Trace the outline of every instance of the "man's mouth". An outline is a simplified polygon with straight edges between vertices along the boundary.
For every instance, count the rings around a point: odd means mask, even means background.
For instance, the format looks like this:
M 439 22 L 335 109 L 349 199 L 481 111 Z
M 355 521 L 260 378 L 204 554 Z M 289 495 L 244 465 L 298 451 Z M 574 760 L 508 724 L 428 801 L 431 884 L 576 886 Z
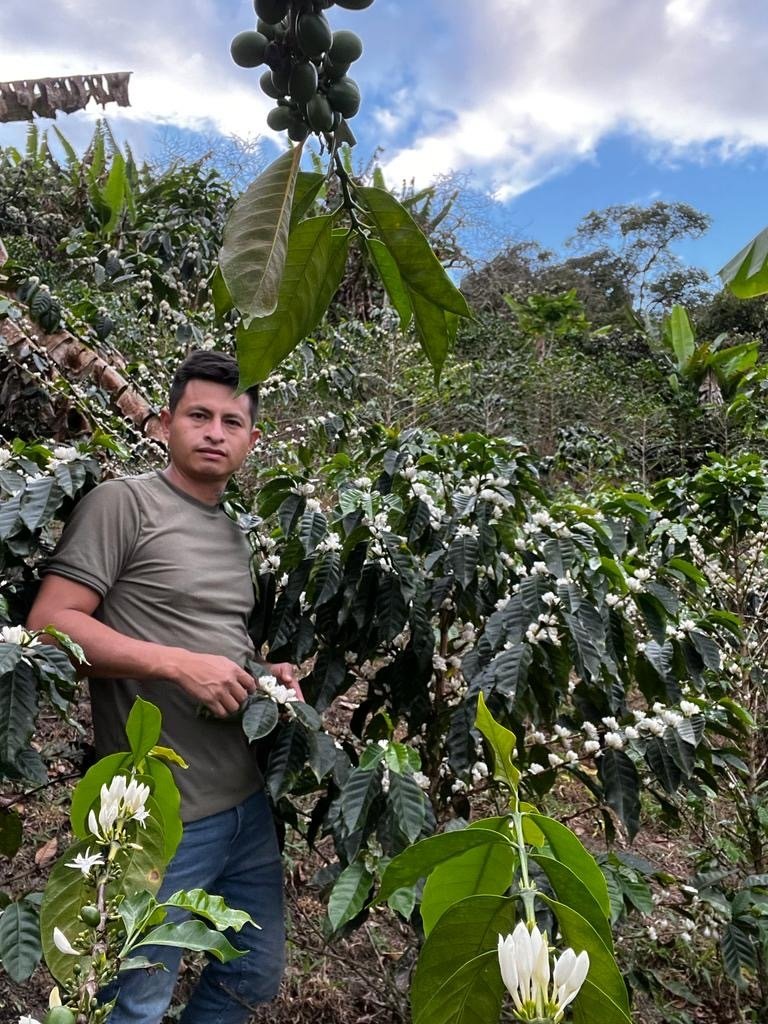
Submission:
M 197 450 L 200 454 L 217 457 L 225 458 L 225 453 L 221 450 L 209 448 L 201 448 Z

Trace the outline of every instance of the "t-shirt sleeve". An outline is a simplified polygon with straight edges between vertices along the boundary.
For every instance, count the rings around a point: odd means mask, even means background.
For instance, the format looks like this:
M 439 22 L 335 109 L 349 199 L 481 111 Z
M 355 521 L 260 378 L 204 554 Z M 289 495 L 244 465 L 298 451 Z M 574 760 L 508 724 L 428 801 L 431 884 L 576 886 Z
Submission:
M 140 528 L 140 513 L 136 499 L 129 486 L 124 481 L 116 480 L 100 484 L 77 504 L 52 555 L 41 564 L 40 575 L 55 574 L 83 584 L 94 590 L 103 598 L 119 578 L 135 547 Z

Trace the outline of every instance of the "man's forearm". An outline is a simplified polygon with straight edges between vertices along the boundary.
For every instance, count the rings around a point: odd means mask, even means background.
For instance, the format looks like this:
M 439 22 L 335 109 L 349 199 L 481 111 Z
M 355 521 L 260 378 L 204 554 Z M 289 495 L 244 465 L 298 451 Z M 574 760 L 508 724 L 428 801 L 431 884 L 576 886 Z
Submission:
M 34 609 L 28 624 L 30 629 L 41 629 L 50 624 L 79 644 L 85 652 L 87 660 L 86 674 L 103 677 L 123 677 L 137 679 L 178 679 L 178 659 L 181 649 L 131 638 L 115 630 L 84 612 L 72 609 L 60 609 L 55 616 L 55 621 L 36 621 Z

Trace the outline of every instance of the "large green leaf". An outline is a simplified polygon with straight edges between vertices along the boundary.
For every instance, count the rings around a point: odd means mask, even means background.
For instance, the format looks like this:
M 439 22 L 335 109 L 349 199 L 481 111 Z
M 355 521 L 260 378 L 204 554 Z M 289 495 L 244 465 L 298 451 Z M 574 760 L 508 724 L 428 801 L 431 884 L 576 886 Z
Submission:
M 455 1002 L 462 1006 L 462 1012 L 449 1018 L 458 1021 L 494 1021 L 498 1019 L 503 993 L 503 988 L 497 959 L 493 971 L 486 971 L 487 959 L 476 959 L 490 953 L 497 958 L 498 936 L 513 931 L 516 913 L 516 899 L 508 897 L 491 895 L 477 895 L 465 899 L 445 911 L 425 941 L 414 973 L 411 991 L 414 1024 L 445 1024 L 444 1010 Z
M 12 980 L 18 984 L 27 980 L 32 974 L 40 961 L 42 953 L 38 912 L 34 906 L 25 900 L 9 904 L 0 915 L 0 962 Z
M 524 823 L 531 821 L 545 837 L 550 850 L 556 859 L 568 867 L 587 887 L 607 920 L 610 913 L 610 905 L 605 878 L 597 863 L 575 834 L 559 821 L 539 814 L 529 812 L 525 814 Z M 528 839 L 533 843 L 534 838 L 529 835 Z
M 262 697 L 254 696 L 247 703 L 242 719 L 242 724 L 245 734 L 251 742 L 261 739 L 269 734 L 279 722 L 279 710 L 275 702 L 266 696 Z
M 452 343 L 452 331 L 449 314 L 414 290 L 408 289 L 409 300 L 412 308 L 417 337 L 422 348 L 435 372 L 435 379 L 438 380 Z
M 291 722 L 280 731 L 270 754 L 266 779 L 267 786 L 272 797 L 275 802 L 287 793 L 300 775 L 306 759 L 308 747 L 305 731 L 297 723 Z
M 412 318 L 412 307 L 408 291 L 404 284 L 396 262 L 384 243 L 378 239 L 370 237 L 366 239 L 366 245 L 372 261 L 384 285 L 388 297 L 400 320 L 401 329 L 405 331 L 409 325 Z
M 426 819 L 426 807 L 424 794 L 412 777 L 391 772 L 390 777 L 390 784 L 388 796 L 388 800 L 393 810 L 399 828 L 410 842 L 414 842 L 420 835 Z
M 491 844 L 512 845 L 511 838 L 497 830 L 484 828 L 482 820 L 471 828 L 442 833 L 427 838 L 409 847 L 389 862 L 382 877 L 381 889 L 377 896 L 377 901 L 385 901 L 392 893 L 401 888 L 411 886 L 421 878 L 426 876 L 436 867 L 451 858 L 460 856 L 475 847 Z
M 299 171 L 297 176 L 291 214 L 291 228 L 310 212 L 315 201 L 320 194 L 327 180 L 327 175 L 319 172 L 309 172 Z
M 478 539 L 472 533 L 458 533 L 451 543 L 445 557 L 446 565 L 465 589 L 469 586 L 476 574 L 480 555 Z
M 211 895 L 201 889 L 197 889 L 177 891 L 163 901 L 162 906 L 179 907 L 188 911 L 211 922 L 218 929 L 231 928 L 238 932 L 247 923 L 256 924 L 247 912 L 229 907 L 220 895 Z
M 574 909 L 542 894 L 540 898 L 551 908 L 556 917 L 565 945 L 570 946 L 577 954 L 586 949 L 590 960 L 588 978 L 591 985 L 581 991 L 573 1005 L 574 1020 L 579 1024 L 630 1024 L 628 995 L 625 983 L 613 956 L 593 927 Z
M 531 858 L 545 873 L 558 901 L 565 903 L 587 920 L 599 935 L 609 950 L 613 948 L 612 935 L 608 919 L 585 883 L 572 869 L 553 857 L 535 854 L 531 854 Z
M 150 930 L 134 948 L 140 949 L 144 945 L 155 945 L 179 947 L 189 950 L 208 953 L 223 963 L 244 955 L 249 951 L 235 948 L 220 932 L 208 927 L 204 922 L 197 920 L 188 920 L 177 924 L 164 924 Z
M 333 231 L 334 215 L 305 219 L 291 232 L 277 307 L 271 315 L 254 319 L 247 328 L 242 323 L 237 330 L 237 345 L 241 387 L 245 388 L 264 379 L 321 320 L 342 279 L 350 238 L 346 231 Z
M 498 781 L 505 783 L 514 794 L 517 790 L 521 774 L 514 764 L 514 753 L 516 746 L 516 735 L 499 724 L 488 711 L 482 692 L 478 695 L 478 701 L 475 725 L 485 738 L 489 745 L 493 756 L 493 777 Z
M 167 765 L 157 757 L 146 758 L 144 766 L 144 774 L 140 776 L 140 781 L 149 783 L 157 815 L 161 823 L 163 839 L 164 859 L 169 862 L 181 841 L 183 830 L 180 813 L 180 794 L 172 772 Z
M 694 354 L 696 346 L 693 329 L 686 311 L 681 305 L 674 305 L 664 324 L 664 336 L 668 344 L 674 353 L 677 363 L 677 368 L 680 373 L 685 373 Z
M 768 292 L 768 228 L 765 228 L 738 253 L 718 272 L 723 284 L 735 295 L 740 298 L 751 298 Z
M 408 288 L 439 308 L 467 318 L 471 316 L 466 300 L 447 274 L 423 233 L 409 213 L 395 197 L 385 190 L 372 187 L 355 188 L 355 197 L 365 208 L 376 229 L 378 236 L 394 259 L 403 281 Z
M 276 309 L 286 260 L 292 203 L 302 150 L 300 145 L 283 153 L 262 173 L 234 203 L 225 226 L 220 257 L 222 276 L 236 307 L 248 318 L 269 316 Z
M 502 895 L 511 886 L 517 863 L 517 855 L 514 847 L 509 841 L 509 818 L 503 817 L 484 819 L 469 826 L 469 830 L 479 828 L 498 831 L 507 841 L 499 844 L 488 843 L 469 849 L 461 855 L 449 859 L 433 868 L 424 886 L 420 913 L 427 936 L 443 913 L 451 906 L 472 895 Z
M 126 733 L 133 757 L 134 762 L 138 765 L 155 745 L 160 737 L 162 717 L 160 710 L 154 705 L 137 696 L 126 721 Z
M 486 1024 L 499 1018 L 504 998 L 504 987 L 500 977 L 497 950 L 486 950 L 459 967 L 444 984 L 439 987 L 418 1014 L 414 1013 L 413 1024 Z
M 29 481 L 22 498 L 20 513 L 20 518 L 30 531 L 34 532 L 47 523 L 61 504 L 64 497 L 64 493 L 54 477 L 42 476 Z
M 24 660 L 20 660 L 11 671 L 3 675 L 0 690 L 0 764 L 12 766 L 32 735 L 37 707 L 37 685 L 34 673 L 30 665 Z
M 606 803 L 615 811 L 626 827 L 630 839 L 634 838 L 639 828 L 640 806 L 640 783 L 637 771 L 632 761 L 623 751 L 607 748 L 603 752 L 598 762 L 599 775 L 603 785 Z
M 381 790 L 381 777 L 379 771 L 356 768 L 350 775 L 341 794 L 341 809 L 344 820 L 349 831 L 353 832 L 358 828 L 364 819 L 371 804 Z
M 126 190 L 128 186 L 126 175 L 125 161 L 121 153 L 116 152 L 113 156 L 110 170 L 106 181 L 101 193 L 101 198 L 109 213 L 109 218 L 104 227 L 104 232 L 109 235 L 115 230 L 126 207 Z
M 353 918 L 362 910 L 365 905 L 373 880 L 372 876 L 362 862 L 355 861 L 342 871 L 333 888 L 328 901 L 328 916 L 331 926 L 334 931 Z
M 14 810 L 0 809 L 0 856 L 9 858 L 13 858 L 21 846 L 23 839 L 23 826 L 21 816 Z
M 751 938 L 747 932 L 737 924 L 729 923 L 724 929 L 720 939 L 720 948 L 724 967 L 727 975 L 740 987 L 744 987 L 746 983 L 743 971 L 754 971 L 756 959 L 755 947 Z

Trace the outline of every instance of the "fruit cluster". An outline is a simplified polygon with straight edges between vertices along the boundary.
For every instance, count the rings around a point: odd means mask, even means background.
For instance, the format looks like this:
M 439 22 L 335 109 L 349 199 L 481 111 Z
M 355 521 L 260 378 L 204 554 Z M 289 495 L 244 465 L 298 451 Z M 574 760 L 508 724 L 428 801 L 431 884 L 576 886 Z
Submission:
M 346 74 L 350 66 L 363 52 L 362 40 L 348 29 L 333 32 L 323 11 L 333 5 L 334 0 L 253 0 L 258 20 L 256 30 L 241 31 L 231 42 L 231 57 L 240 67 L 253 68 L 266 64 L 268 69 L 260 76 L 261 91 L 277 102 L 266 118 L 269 127 L 276 131 L 287 131 L 291 141 L 302 142 L 311 131 L 320 135 L 336 131 L 343 120 L 354 117 L 360 106 L 359 86 Z M 335 0 L 339 7 L 351 10 L 361 10 L 370 6 L 373 0 Z

